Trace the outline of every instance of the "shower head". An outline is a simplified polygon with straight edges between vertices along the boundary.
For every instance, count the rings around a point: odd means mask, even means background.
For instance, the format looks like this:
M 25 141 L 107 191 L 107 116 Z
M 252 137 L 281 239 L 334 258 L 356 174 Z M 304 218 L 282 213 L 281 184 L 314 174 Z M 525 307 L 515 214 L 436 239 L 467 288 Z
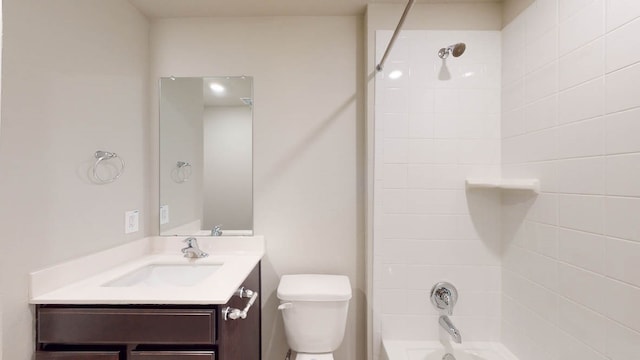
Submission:
M 458 44 L 451 45 L 446 48 L 441 48 L 438 53 L 438 56 L 442 59 L 446 59 L 451 53 L 454 57 L 458 57 L 460 56 L 464 53 L 466 49 L 466 45 L 463 43 L 456 43 Z

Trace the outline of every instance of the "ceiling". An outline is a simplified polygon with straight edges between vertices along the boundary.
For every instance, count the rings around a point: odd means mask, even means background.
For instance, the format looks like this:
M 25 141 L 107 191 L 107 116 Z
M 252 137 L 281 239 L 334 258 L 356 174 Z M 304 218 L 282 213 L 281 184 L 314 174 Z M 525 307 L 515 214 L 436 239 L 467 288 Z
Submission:
M 408 0 L 128 0 L 144 14 L 151 18 L 192 17 L 235 16 L 320 16 L 343 15 L 354 15 L 363 14 L 367 4 L 405 4 Z M 502 0 L 416 0 L 416 3 L 491 3 L 502 2 Z

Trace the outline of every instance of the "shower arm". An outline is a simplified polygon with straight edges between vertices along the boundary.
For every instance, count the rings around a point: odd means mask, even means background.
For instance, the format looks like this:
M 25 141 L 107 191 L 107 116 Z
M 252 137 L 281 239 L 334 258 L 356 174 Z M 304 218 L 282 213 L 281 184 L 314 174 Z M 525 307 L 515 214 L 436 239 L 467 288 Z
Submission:
M 416 0 L 409 0 L 401 17 L 398 24 L 386 49 L 380 62 L 376 67 L 376 69 L 378 72 L 383 70 L 383 67 L 387 57 L 393 46 L 396 39 L 399 34 L 407 16 L 411 9 L 415 1 Z

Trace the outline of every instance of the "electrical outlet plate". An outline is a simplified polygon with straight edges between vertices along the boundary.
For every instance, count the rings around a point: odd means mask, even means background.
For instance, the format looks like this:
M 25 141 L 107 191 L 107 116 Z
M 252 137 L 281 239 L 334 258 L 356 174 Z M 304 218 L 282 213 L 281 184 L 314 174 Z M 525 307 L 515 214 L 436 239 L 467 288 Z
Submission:
M 129 211 L 125 212 L 125 234 L 133 233 L 138 231 L 139 229 L 139 211 L 137 210 L 132 210 L 134 211 Z
M 160 224 L 163 225 L 169 223 L 169 205 L 161 205 L 160 208 Z

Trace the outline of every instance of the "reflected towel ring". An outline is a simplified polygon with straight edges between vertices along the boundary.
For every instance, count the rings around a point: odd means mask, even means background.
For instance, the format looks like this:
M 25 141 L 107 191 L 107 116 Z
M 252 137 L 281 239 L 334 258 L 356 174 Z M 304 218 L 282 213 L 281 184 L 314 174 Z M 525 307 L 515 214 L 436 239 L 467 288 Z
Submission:
M 115 153 L 111 152 L 103 151 L 98 150 L 94 155 L 96 159 L 93 168 L 93 176 L 98 182 L 103 183 L 109 183 L 113 182 L 119 178 L 123 173 L 125 168 L 125 164 L 124 160 Z M 101 162 L 109 160 L 115 158 L 120 159 L 120 166 L 117 170 L 116 174 L 110 178 L 103 178 L 98 175 L 98 166 Z
M 181 183 L 185 182 L 189 180 L 192 174 L 192 166 L 189 162 L 179 161 L 178 161 L 176 165 L 177 167 L 177 174 L 176 172 L 178 182 Z

